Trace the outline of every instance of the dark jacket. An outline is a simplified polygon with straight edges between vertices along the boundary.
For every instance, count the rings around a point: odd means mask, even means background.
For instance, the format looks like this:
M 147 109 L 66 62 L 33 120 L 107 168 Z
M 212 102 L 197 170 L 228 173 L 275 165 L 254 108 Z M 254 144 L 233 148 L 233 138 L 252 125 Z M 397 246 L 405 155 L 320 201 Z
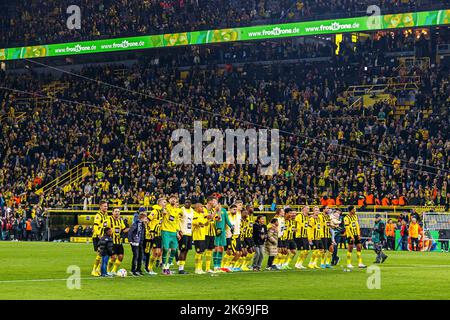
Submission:
M 128 232 L 128 241 L 131 243 L 136 243 L 143 244 L 145 237 L 145 227 L 144 223 L 138 220 L 133 223 Z
M 256 245 L 264 245 L 266 237 L 267 237 L 267 226 L 264 224 L 254 223 L 253 226 L 253 238 Z
M 99 249 L 98 249 L 101 256 L 112 256 L 113 254 L 113 241 L 112 237 L 105 235 L 104 236 L 100 238 L 98 246 Z

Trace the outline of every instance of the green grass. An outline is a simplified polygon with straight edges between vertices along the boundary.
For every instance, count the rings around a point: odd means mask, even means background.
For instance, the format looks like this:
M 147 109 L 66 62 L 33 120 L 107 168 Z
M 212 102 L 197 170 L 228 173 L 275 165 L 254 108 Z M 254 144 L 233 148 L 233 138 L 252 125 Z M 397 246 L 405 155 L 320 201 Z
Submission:
M 214 275 L 184 275 L 144 277 L 110 278 L 99 278 L 89 277 L 94 257 L 91 245 L 66 243 L 10 242 L 0 242 L 0 258 L 2 271 L 0 275 L 0 299 L 193 299 L 384 299 L 450 299 L 450 257 L 449 253 L 387 252 L 389 259 L 381 267 L 381 289 L 368 290 L 366 283 L 370 275 L 364 270 L 355 270 L 351 272 L 343 272 L 342 265 L 345 258 L 345 252 L 340 252 L 341 265 L 331 270 L 314 270 L 234 273 Z M 81 290 L 71 290 L 67 288 L 65 279 L 70 275 L 65 272 L 70 265 L 77 265 L 82 269 Z M 364 251 L 363 256 L 365 264 L 370 265 L 374 259 L 374 252 Z M 129 271 L 131 254 L 127 245 L 124 266 Z M 186 270 L 192 271 L 194 252 L 190 252 Z

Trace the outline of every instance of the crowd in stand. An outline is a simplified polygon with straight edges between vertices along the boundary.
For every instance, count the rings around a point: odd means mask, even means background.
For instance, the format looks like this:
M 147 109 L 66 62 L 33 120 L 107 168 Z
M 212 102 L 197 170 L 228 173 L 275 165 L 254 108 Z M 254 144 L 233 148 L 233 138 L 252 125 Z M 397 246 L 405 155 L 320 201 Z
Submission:
M 26 121 L 18 122 L 8 119 L 2 122 L 0 146 L 0 184 L 4 206 L 23 210 L 30 204 L 39 204 L 45 207 L 65 207 L 72 203 L 84 204 L 97 203 L 104 197 L 122 204 L 138 203 L 149 206 L 162 194 L 176 193 L 200 202 L 213 192 L 221 192 L 225 206 L 239 198 L 258 207 L 262 205 L 320 203 L 325 204 L 450 205 L 450 193 L 448 189 L 450 148 L 448 102 L 450 88 L 448 67 L 433 64 L 425 70 L 417 67 L 406 70 L 404 75 L 420 76 L 420 89 L 414 94 L 415 104 L 403 117 L 394 117 L 392 105 L 383 101 L 365 109 L 358 103 L 345 105 L 343 93 L 349 85 L 380 83 L 387 77 L 398 76 L 399 61 L 384 54 L 396 48 L 395 41 L 381 39 L 356 45 L 341 43 L 339 56 L 333 56 L 335 48 L 328 44 L 329 60 L 316 61 L 287 62 L 291 48 L 283 42 L 266 47 L 281 54 L 268 56 L 272 62 L 264 64 L 246 63 L 238 67 L 228 62 L 223 68 L 210 56 L 207 68 L 193 65 L 184 76 L 177 67 L 184 64 L 178 54 L 161 56 L 175 63 L 152 63 L 149 57 L 130 67 L 115 65 L 86 67 L 80 72 L 83 76 L 118 86 L 114 87 L 66 74 L 58 80 L 69 84 L 52 103 L 45 105 L 31 104 Z M 280 129 L 280 170 L 273 176 L 259 175 L 259 166 L 247 165 L 176 165 L 170 160 L 171 135 L 173 130 L 182 127 L 191 128 L 195 120 L 203 120 L 205 128 L 250 128 L 256 126 Z M 95 162 L 93 173 L 80 183 L 38 197 L 34 191 L 84 160 Z M 18 75 L 0 73 L 0 81 L 7 87 L 34 92 L 42 92 L 42 85 L 56 80 L 49 75 L 31 73 Z M 1 90 L 0 105 L 4 113 L 14 113 L 15 100 L 27 95 Z M 236 51 L 255 52 L 264 45 L 258 43 L 251 46 L 237 46 Z M 216 47 L 217 57 L 225 56 L 232 49 Z M 203 55 L 185 47 L 186 61 L 196 54 Z M 423 110 L 432 110 L 427 118 Z M 125 69 L 123 76 L 115 69 Z M 422 43 L 428 48 L 429 40 Z
M 426 0 L 279 0 L 251 0 L 247 1 L 231 0 L 113 0 L 68 0 L 60 1 L 50 0 L 40 1 L 35 0 L 24 2 L 4 3 L 1 8 L 2 16 L 0 21 L 2 28 L 0 47 L 5 47 L 61 42 L 65 42 L 127 36 L 178 32 L 243 26 L 259 24 L 280 23 L 316 19 L 358 16 L 366 15 L 368 5 L 378 5 L 381 9 L 381 13 L 404 12 L 448 8 L 449 0 L 440 1 Z M 70 15 L 65 12 L 70 5 L 78 5 L 81 10 L 81 29 L 68 29 L 66 21 Z

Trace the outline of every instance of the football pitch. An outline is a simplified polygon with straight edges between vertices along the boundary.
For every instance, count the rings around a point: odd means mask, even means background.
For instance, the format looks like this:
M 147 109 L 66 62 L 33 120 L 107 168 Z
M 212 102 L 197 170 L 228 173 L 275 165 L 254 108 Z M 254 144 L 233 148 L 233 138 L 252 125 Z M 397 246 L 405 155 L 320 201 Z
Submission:
M 0 275 L 0 299 L 156 299 L 160 300 L 173 299 L 191 300 L 202 299 L 246 299 L 250 300 L 281 299 L 450 299 L 450 253 L 396 252 L 386 252 L 390 256 L 385 263 L 380 265 L 380 289 L 369 289 L 367 284 L 374 283 L 373 273 L 357 268 L 350 272 L 344 272 L 345 252 L 340 250 L 341 264 L 333 269 L 320 270 L 245 272 L 211 275 L 193 275 L 193 251 L 189 255 L 185 269 L 191 273 L 187 275 L 130 277 L 124 278 L 95 278 L 90 276 L 94 255 L 91 244 L 24 242 L 0 242 L 0 256 L 2 271 Z M 67 278 L 71 275 L 67 272 L 68 266 L 79 266 L 81 272 L 80 289 L 68 289 Z M 367 250 L 362 253 L 365 264 L 371 266 L 374 260 L 375 254 Z M 131 251 L 127 244 L 123 268 L 130 270 Z M 355 253 L 352 264 L 356 265 Z

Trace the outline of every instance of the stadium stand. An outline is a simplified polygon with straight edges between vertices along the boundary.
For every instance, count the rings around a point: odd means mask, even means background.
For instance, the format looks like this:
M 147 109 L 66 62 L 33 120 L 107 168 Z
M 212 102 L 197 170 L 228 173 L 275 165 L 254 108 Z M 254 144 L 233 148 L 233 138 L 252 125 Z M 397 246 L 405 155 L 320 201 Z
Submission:
M 34 65 L 25 73 L 0 73 L 0 82 L 6 87 L 22 91 L 1 91 L 0 101 L 3 137 L 0 142 L 0 181 L 5 207 L 23 210 L 38 210 L 42 207 L 67 207 L 71 204 L 98 203 L 103 197 L 120 203 L 151 205 L 159 195 L 174 193 L 200 201 L 219 189 L 226 205 L 239 198 L 254 205 L 288 204 L 429 205 L 450 206 L 450 193 L 448 189 L 450 140 L 449 133 L 449 72 L 447 65 L 431 63 L 429 57 L 447 30 L 442 30 L 439 36 L 421 35 L 406 32 L 380 33 L 365 41 L 341 43 L 337 57 L 335 45 L 325 40 L 299 43 L 294 40 L 276 41 L 227 46 L 180 48 L 171 52 L 162 50 L 141 56 L 133 65 L 114 64 L 84 67 L 76 72 L 83 77 L 67 74 L 59 75 L 37 72 Z M 246 165 L 226 166 L 175 166 L 170 160 L 170 140 L 172 129 L 191 126 L 195 120 L 202 120 L 213 128 L 268 127 L 282 130 L 280 171 L 273 177 L 258 176 L 258 167 Z M 56 184 L 49 192 L 39 193 L 41 188 L 81 164 L 89 173 L 67 184 Z M 411 61 L 401 56 L 407 50 L 416 55 Z
M 378 5 L 381 9 L 381 13 L 390 13 L 448 8 L 449 0 L 438 1 L 426 0 L 328 0 L 319 1 L 314 0 L 254 0 L 248 1 L 226 0 L 150 0 L 141 1 L 133 0 L 107 1 L 93 0 L 61 1 L 49 0 L 41 1 L 34 0 L 21 3 L 6 1 L 2 4 L 0 22 L 2 29 L 0 40 L 0 47 L 12 47 L 16 45 L 28 45 L 61 42 L 66 42 L 138 35 L 178 32 L 274 23 L 348 17 L 366 15 L 368 5 Z M 68 30 L 66 26 L 66 9 L 71 5 L 79 5 L 82 9 L 82 25 L 80 30 Z

